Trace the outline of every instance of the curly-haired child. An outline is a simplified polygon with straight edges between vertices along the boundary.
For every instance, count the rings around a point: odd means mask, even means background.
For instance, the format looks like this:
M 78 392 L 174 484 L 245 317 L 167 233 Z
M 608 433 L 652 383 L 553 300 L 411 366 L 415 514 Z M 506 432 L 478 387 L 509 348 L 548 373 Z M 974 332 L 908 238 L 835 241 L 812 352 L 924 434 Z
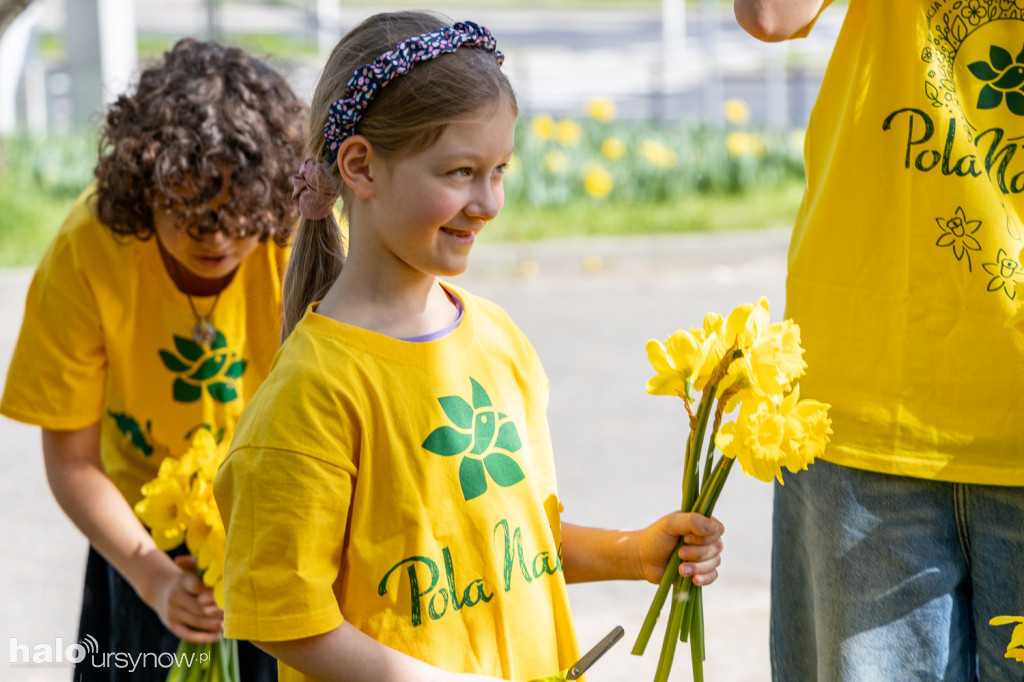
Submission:
M 0 408 L 6 416 L 42 427 L 44 457 L 49 484 L 58 502 L 90 542 L 80 626 L 104 651 L 135 655 L 173 652 L 180 638 L 203 644 L 220 638 L 223 614 L 209 589 L 195 575 L 193 559 L 161 552 L 132 511 L 143 484 L 155 477 L 162 458 L 183 453 L 197 429 L 210 429 L 218 439 L 229 437 L 243 405 L 266 376 L 280 336 L 281 287 L 291 228 L 297 223 L 290 176 L 300 159 L 306 110 L 279 73 L 239 49 L 188 39 L 178 42 L 158 63 L 143 71 L 135 91 L 120 96 L 107 111 L 94 183 L 77 201 L 35 272 Z M 88 657 L 75 668 L 75 680 L 163 678 L 168 671 L 158 666 L 130 670 L 97 665 Z M 242 673 L 246 680 L 275 679 L 274 661 L 250 645 L 242 645 Z

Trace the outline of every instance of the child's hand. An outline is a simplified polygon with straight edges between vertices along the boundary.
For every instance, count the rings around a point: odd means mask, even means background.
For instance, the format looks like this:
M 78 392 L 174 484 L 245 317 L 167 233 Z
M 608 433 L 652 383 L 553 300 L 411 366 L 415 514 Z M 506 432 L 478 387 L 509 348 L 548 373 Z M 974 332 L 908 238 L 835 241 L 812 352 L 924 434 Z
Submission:
M 151 605 L 157 613 L 165 626 L 180 638 L 197 643 L 210 643 L 220 639 L 223 625 L 223 612 L 216 604 L 212 589 L 204 584 L 196 573 L 196 560 L 191 556 L 185 555 L 174 558 L 176 570 L 163 577 L 157 593 L 156 603 Z
M 636 543 L 637 562 L 642 577 L 652 583 L 658 583 L 681 536 L 687 544 L 679 550 L 681 575 L 692 577 L 694 584 L 702 586 L 711 584 L 718 577 L 717 568 L 721 562 L 723 526 L 718 520 L 693 513 L 676 512 L 663 517 L 639 533 Z

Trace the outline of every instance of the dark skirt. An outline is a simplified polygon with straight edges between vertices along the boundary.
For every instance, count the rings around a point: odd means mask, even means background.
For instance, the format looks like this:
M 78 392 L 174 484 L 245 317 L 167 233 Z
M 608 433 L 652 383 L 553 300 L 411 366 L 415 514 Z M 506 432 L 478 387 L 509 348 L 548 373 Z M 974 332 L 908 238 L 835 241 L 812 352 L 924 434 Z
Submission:
M 74 682 L 164 682 L 168 674 L 170 657 L 160 654 L 174 654 L 181 640 L 164 626 L 155 612 L 143 602 L 128 582 L 91 546 L 88 555 L 78 638 L 88 654 L 74 668 Z M 277 661 L 248 642 L 238 641 L 241 682 L 277 682 Z

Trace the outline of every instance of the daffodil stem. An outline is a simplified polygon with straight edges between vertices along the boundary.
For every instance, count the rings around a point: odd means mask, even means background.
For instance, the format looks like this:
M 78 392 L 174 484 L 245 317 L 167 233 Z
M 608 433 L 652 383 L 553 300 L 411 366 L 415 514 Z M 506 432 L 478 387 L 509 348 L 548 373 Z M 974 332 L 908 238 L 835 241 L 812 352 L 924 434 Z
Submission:
M 692 622 L 690 626 L 691 637 L 690 646 L 692 669 L 694 682 L 703 682 L 703 662 L 705 658 L 705 647 L 702 599 L 702 591 L 699 585 L 690 590 L 690 597 L 692 601 Z
M 673 580 L 673 598 L 663 643 L 655 675 L 654 682 L 666 682 L 670 672 L 678 639 L 678 635 L 682 626 L 691 582 L 689 578 L 678 576 L 678 580 Z

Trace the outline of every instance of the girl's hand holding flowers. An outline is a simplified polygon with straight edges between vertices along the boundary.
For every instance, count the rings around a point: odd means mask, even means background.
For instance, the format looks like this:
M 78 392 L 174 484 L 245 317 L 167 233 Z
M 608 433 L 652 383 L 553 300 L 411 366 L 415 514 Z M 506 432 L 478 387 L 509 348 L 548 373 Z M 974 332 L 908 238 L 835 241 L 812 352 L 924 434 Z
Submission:
M 174 559 L 177 572 L 163 578 L 162 589 L 158 591 L 159 603 L 151 605 L 171 632 L 183 640 L 198 643 L 212 643 L 220 639 L 223 622 L 223 610 L 216 604 L 213 588 L 204 584 L 197 574 L 197 563 L 194 557 L 187 554 Z
M 721 562 L 723 526 L 718 520 L 693 513 L 674 512 L 663 517 L 644 530 L 638 532 L 635 547 L 638 574 L 649 582 L 656 584 L 661 580 L 666 567 L 678 545 L 681 537 L 685 543 L 678 551 L 680 560 L 679 575 L 693 578 L 694 585 L 706 586 L 714 582 L 718 576 L 717 568 Z

